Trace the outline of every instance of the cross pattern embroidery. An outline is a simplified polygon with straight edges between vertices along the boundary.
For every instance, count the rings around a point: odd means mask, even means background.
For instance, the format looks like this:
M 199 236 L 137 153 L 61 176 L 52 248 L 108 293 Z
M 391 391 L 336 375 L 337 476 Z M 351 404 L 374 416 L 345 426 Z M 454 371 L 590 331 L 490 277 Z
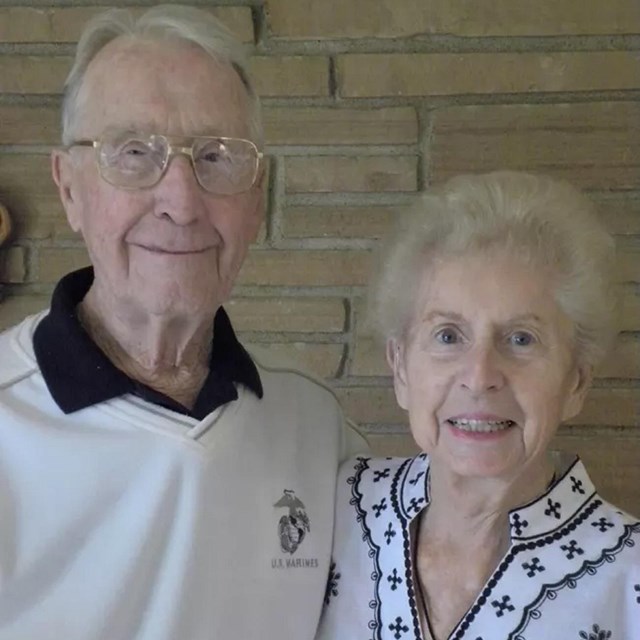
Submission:
M 380 502 L 380 503 L 372 505 L 372 509 L 373 509 L 375 513 L 375 517 L 378 518 L 381 514 L 382 511 L 386 510 L 387 506 L 386 498 L 383 497 Z
M 424 498 L 420 497 L 421 498 L 412 498 L 409 502 L 409 511 L 414 510 L 416 513 L 420 511 L 420 504 L 424 502 Z
M 570 476 L 571 484 L 572 484 L 571 489 L 573 493 L 579 493 L 583 495 L 585 494 L 585 490 L 581 487 L 583 487 L 583 482 L 573 476 Z
M 517 536 L 521 536 L 523 531 L 529 524 L 527 520 L 521 520 L 520 515 L 517 513 L 512 516 L 513 525 L 515 529 Z
M 382 471 L 374 471 L 374 475 L 373 482 L 376 483 L 380 481 L 380 480 L 384 478 L 388 478 L 390 473 L 390 468 L 386 468 Z
M 640 603 L 640 584 L 636 584 L 634 587 L 634 590 L 639 594 L 636 599 L 636 601 L 639 605 Z
M 583 555 L 584 551 L 579 547 L 577 546 L 577 542 L 574 540 L 570 540 L 568 545 L 561 545 L 561 550 L 565 551 L 567 559 L 572 560 L 574 559 L 575 555 Z
M 394 568 L 392 573 L 386 578 L 391 585 L 391 590 L 396 591 L 399 585 L 403 582 L 402 578 L 398 576 L 397 568 Z
M 423 470 L 416 475 L 416 477 L 410 480 L 409 479 L 409 484 L 413 485 L 415 486 L 419 480 L 424 474 Z
M 386 542 L 388 546 L 390 543 L 392 538 L 396 536 L 396 533 L 391 524 L 390 522 L 387 529 L 384 533 L 384 537 L 386 538 Z
M 396 640 L 400 639 L 403 634 L 409 631 L 409 627 L 403 624 L 403 619 L 399 616 L 395 618 L 395 625 L 389 624 L 388 628 L 392 631 L 394 631 L 394 637 Z
M 543 573 L 546 569 L 540 562 L 539 558 L 533 557 L 530 563 L 526 562 L 521 565 L 526 572 L 526 574 L 529 578 L 533 578 L 537 572 Z
M 495 608 L 495 612 L 497 617 L 502 617 L 506 611 L 511 612 L 515 610 L 515 608 L 510 602 L 510 596 L 506 595 L 501 598 L 501 601 L 495 600 L 491 602 L 492 606 Z
M 614 524 L 603 517 L 602 517 L 597 521 L 592 522 L 591 525 L 598 528 L 600 532 L 606 532 L 608 528 L 613 528 Z
M 549 516 L 553 515 L 556 519 L 560 519 L 561 517 L 559 509 L 560 509 L 561 505 L 559 502 L 555 502 L 550 498 L 547 499 L 548 508 L 544 510 L 545 515 Z

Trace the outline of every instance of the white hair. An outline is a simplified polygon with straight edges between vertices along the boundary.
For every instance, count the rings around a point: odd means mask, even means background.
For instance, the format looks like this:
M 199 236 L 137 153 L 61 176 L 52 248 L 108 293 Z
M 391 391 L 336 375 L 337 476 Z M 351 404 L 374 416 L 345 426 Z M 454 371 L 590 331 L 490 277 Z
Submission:
M 612 282 L 614 258 L 614 240 L 602 225 L 590 201 L 567 182 L 520 172 L 500 171 L 482 175 L 464 175 L 453 178 L 442 187 L 422 194 L 399 221 L 380 252 L 376 272 L 369 291 L 368 322 L 383 339 L 403 339 L 413 319 L 416 294 L 434 259 L 489 249 L 503 249 L 537 268 L 550 268 L 557 280 L 556 301 L 574 323 L 576 356 L 582 362 L 595 366 L 607 352 L 615 335 L 616 294 Z
M 137 39 L 160 39 L 170 37 L 199 46 L 216 61 L 232 66 L 239 76 L 246 90 L 249 102 L 250 116 L 249 128 L 252 140 L 260 147 L 264 144 L 259 99 L 255 91 L 248 72 L 248 61 L 244 47 L 228 29 L 210 13 L 193 7 L 167 4 L 152 7 L 136 19 L 128 9 L 111 9 L 97 15 L 86 24 L 77 46 L 74 63 L 65 83 L 62 107 L 62 141 L 65 146 L 71 143 L 81 104 L 80 96 L 86 71 L 90 63 L 107 44 L 121 36 Z

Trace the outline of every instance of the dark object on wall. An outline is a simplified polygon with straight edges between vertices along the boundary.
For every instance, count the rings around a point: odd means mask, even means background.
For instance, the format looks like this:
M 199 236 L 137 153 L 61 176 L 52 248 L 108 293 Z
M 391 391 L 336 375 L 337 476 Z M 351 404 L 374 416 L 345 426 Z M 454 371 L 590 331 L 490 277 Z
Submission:
M 0 203 L 0 249 L 10 236 L 11 228 L 11 220 L 7 209 Z M 3 295 L 3 286 L 1 283 L 3 279 L 3 262 L 1 254 L 0 257 L 0 301 L 2 301 Z
M 0 203 L 0 246 L 2 246 L 9 236 L 11 231 L 11 220 L 8 212 L 6 208 Z

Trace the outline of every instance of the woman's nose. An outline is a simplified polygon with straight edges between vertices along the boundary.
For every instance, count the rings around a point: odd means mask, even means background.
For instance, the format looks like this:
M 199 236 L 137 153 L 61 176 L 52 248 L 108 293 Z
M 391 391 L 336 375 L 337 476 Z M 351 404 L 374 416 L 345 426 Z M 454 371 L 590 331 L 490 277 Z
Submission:
M 499 390 L 504 386 L 505 380 L 502 365 L 502 360 L 500 355 L 494 347 L 479 346 L 470 350 L 467 357 L 463 363 L 463 367 L 460 376 L 460 382 L 463 387 L 467 389 L 475 395 Z

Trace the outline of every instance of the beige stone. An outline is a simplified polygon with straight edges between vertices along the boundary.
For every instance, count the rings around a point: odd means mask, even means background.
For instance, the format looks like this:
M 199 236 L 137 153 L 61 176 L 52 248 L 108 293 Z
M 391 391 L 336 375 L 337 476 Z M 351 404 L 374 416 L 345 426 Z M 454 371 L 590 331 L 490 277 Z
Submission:
M 389 207 L 372 205 L 356 207 L 331 207 L 327 206 L 289 207 L 285 209 L 282 230 L 284 237 L 297 238 L 380 238 L 387 232 L 396 216 L 402 211 L 403 207 Z
M 640 293 L 636 294 L 632 288 L 628 287 L 623 289 L 621 297 L 620 312 L 620 319 L 619 323 L 621 331 L 636 331 L 640 330 Z
M 49 303 L 49 296 L 39 295 L 22 295 L 18 296 L 13 296 L 0 300 L 0 331 L 1 331 L 19 322 L 24 318 L 30 315 L 48 307 Z
M 290 362 L 293 366 L 297 366 L 321 378 L 327 379 L 335 377 L 339 371 L 344 349 L 343 345 L 337 344 L 315 344 L 302 342 L 286 343 L 271 342 L 267 344 L 255 344 L 261 349 L 273 354 L 280 361 Z
M 50 144 L 55 145 L 59 143 L 61 131 L 59 110 L 52 107 L 34 107 L 23 105 L 0 105 L 0 123 L 2 123 L 1 138 L 3 144 L 24 144 L 45 145 Z
M 529 0 L 392 0 L 323 0 L 267 0 L 266 6 L 270 31 L 273 37 L 293 40 L 324 38 L 397 38 L 436 34 L 449 34 L 461 36 L 543 36 L 639 33 L 640 28 L 640 6 L 627 0 L 564 0 L 560 2 L 545 0 L 537 3 L 533 11 Z
M 438 183 L 460 173 L 481 172 L 507 168 L 548 174 L 587 189 L 637 189 L 640 183 L 640 103 L 629 102 L 609 103 L 586 104 L 498 105 L 484 106 L 452 107 L 436 111 L 434 115 L 430 165 L 431 179 Z
M 89 258 L 85 249 L 81 248 L 41 248 L 39 251 L 38 269 L 39 281 L 46 283 L 55 283 L 64 275 L 72 271 L 76 270 L 89 264 Z
M 384 192 L 415 191 L 417 187 L 417 158 L 410 156 L 361 156 L 357 157 L 335 156 L 297 156 L 285 158 L 286 188 L 288 193 L 322 192 Z
M 0 7 L 0 42 L 27 43 L 75 43 L 79 39 L 82 28 L 89 19 L 108 7 L 65 7 L 49 8 L 17 7 Z M 240 39 L 245 42 L 253 42 L 253 28 L 250 7 L 216 7 L 210 10 Z M 141 14 L 147 7 L 132 8 L 135 16 Z
M 26 277 L 25 250 L 23 247 L 15 246 L 9 246 L 0 250 L 0 282 L 9 283 L 20 283 L 24 282 Z
M 485 53 L 369 54 L 347 54 L 338 56 L 338 76 L 339 92 L 342 97 L 419 96 L 473 94 L 522 93 L 585 91 L 627 90 L 640 88 L 640 60 L 635 52 L 615 51 L 613 52 Z
M 281 286 L 342 286 L 363 285 L 367 280 L 369 274 L 371 255 L 365 251 L 309 251 L 287 251 L 283 250 L 267 251 L 254 250 L 248 256 L 239 276 L 239 284 L 248 285 Z
M 29 94 L 60 94 L 66 77 L 71 67 L 71 58 L 67 56 L 35 56 L 0 54 L 0 93 Z
M 618 339 L 612 351 L 598 369 L 597 376 L 601 378 L 640 378 L 640 340 L 630 336 L 621 336 Z M 640 396 L 639 398 L 639 410 L 640 408 Z
M 346 310 L 344 300 L 337 298 L 304 298 L 283 297 L 279 298 L 234 298 L 224 306 L 229 313 L 236 330 L 243 331 L 298 332 L 302 333 L 313 332 L 326 332 L 333 333 L 340 332 L 344 329 L 346 320 L 345 315 Z
M 329 59 L 321 56 L 254 56 L 250 62 L 251 72 L 259 95 L 266 97 L 282 96 L 286 97 L 299 96 L 325 96 L 329 94 Z
M 417 117 L 414 109 L 405 107 L 374 109 L 318 108 L 292 108 L 281 107 L 266 109 L 264 115 L 265 137 L 268 145 L 311 145 L 382 144 L 415 144 L 417 140 Z

